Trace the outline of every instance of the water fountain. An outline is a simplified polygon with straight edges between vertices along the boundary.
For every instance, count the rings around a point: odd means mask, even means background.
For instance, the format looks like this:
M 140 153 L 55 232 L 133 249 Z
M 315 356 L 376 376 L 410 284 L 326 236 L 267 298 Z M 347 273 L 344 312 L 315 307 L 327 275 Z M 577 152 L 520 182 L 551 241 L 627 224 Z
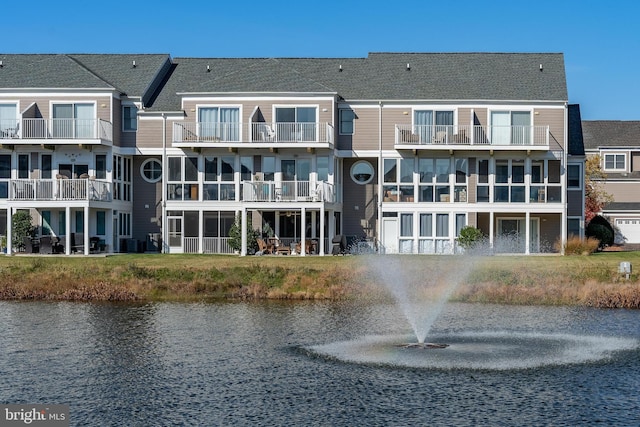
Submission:
M 383 255 L 372 255 L 362 256 L 374 281 L 383 284 L 395 301 L 411 328 L 413 335 L 372 335 L 353 340 L 314 346 L 309 349 L 313 352 L 337 359 L 353 362 L 442 369 L 466 368 L 499 370 L 506 369 L 519 369 L 571 363 L 583 363 L 607 358 L 616 351 L 638 348 L 638 341 L 632 338 L 599 337 L 561 333 L 532 332 L 528 330 L 510 331 L 507 324 L 504 330 L 493 329 L 489 330 L 482 329 L 482 319 L 478 319 L 478 329 L 449 332 L 432 332 L 432 328 L 454 292 L 483 258 L 481 250 L 473 253 L 447 256 Z

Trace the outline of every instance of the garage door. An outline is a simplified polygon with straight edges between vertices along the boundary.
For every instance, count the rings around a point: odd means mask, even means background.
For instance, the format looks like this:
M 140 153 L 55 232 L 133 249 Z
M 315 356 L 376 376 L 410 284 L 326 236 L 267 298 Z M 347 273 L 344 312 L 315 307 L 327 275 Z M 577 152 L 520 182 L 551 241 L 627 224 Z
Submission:
M 621 218 L 616 220 L 616 226 L 620 233 L 625 239 L 622 241 L 616 243 L 633 243 L 635 244 L 640 243 L 640 218 Z

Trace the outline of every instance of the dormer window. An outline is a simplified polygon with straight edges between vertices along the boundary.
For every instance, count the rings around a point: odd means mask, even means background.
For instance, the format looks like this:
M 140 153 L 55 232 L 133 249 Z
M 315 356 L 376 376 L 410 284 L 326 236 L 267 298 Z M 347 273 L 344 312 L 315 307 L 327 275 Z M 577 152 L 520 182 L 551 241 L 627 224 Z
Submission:
M 138 110 L 135 105 L 126 105 L 122 107 L 122 115 L 123 131 L 128 132 L 133 132 L 137 131 L 137 114 Z

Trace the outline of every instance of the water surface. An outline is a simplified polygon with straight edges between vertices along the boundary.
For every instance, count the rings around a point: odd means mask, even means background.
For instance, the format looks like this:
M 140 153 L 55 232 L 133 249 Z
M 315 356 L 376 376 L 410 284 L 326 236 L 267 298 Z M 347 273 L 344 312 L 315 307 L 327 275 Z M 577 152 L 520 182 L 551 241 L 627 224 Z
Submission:
M 598 359 L 516 369 L 491 369 L 416 367 L 342 360 L 312 351 L 314 347 L 361 340 L 365 336 L 407 336 L 411 329 L 395 306 L 358 303 L 280 303 L 152 304 L 142 305 L 0 302 L 0 401 L 7 403 L 69 403 L 72 425 L 402 425 L 640 425 L 640 351 L 638 347 L 608 352 Z M 482 345 L 482 334 L 524 335 L 529 334 L 612 338 L 636 342 L 640 337 L 640 311 L 563 308 L 509 307 L 490 305 L 448 304 L 433 326 L 432 334 L 444 337 L 474 335 L 474 345 Z

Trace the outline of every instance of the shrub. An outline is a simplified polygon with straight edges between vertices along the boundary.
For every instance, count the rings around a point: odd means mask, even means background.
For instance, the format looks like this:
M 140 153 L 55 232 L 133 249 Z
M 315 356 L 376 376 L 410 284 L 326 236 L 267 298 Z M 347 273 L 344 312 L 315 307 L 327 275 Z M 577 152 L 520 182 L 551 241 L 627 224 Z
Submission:
M 608 221 L 604 217 L 600 216 L 595 216 L 589 223 L 585 231 L 585 235 L 588 237 L 592 237 L 597 239 L 600 241 L 599 250 L 614 243 L 614 232 L 613 228 Z
M 32 219 L 30 213 L 25 210 L 19 210 L 12 216 L 12 244 L 15 249 L 24 249 L 25 246 L 24 241 L 24 237 L 33 237 L 36 228 L 32 224 Z
M 474 227 L 470 226 L 466 226 L 461 229 L 459 234 L 458 241 L 459 245 L 465 249 L 470 249 L 477 245 L 484 237 L 482 231 Z
M 598 239 L 591 237 L 584 239 L 577 236 L 570 236 L 564 246 L 564 255 L 588 255 L 596 251 L 600 245 L 600 241 Z M 553 247 L 560 253 L 562 249 L 562 245 L 559 239 Z
M 238 214 L 229 230 L 229 238 L 228 243 L 231 248 L 235 251 L 241 251 L 242 243 L 241 218 Z M 261 235 L 260 231 L 247 227 L 246 237 L 247 245 L 247 250 L 249 253 L 254 252 L 258 249 L 257 240 Z

